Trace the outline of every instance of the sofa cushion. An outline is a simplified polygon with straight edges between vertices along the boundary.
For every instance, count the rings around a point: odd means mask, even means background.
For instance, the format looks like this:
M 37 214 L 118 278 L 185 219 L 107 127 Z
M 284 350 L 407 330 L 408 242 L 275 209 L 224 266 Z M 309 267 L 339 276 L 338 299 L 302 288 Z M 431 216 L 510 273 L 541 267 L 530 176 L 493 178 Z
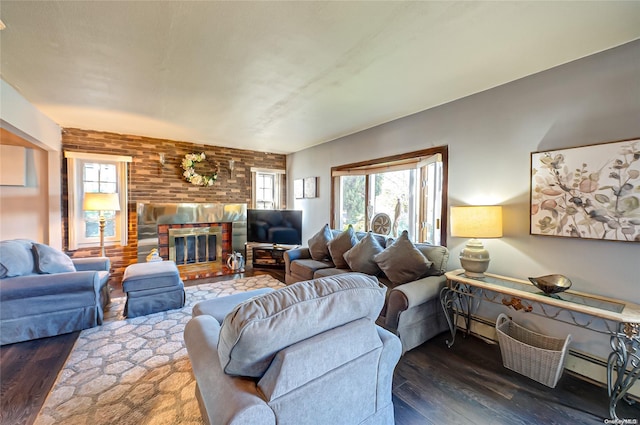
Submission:
M 424 243 L 420 243 L 415 245 L 418 250 L 427 258 L 432 262 L 430 269 L 427 275 L 442 275 L 445 273 L 449 257 L 449 252 L 446 247 Z
M 381 310 L 384 302 L 386 289 L 375 277 L 354 273 L 346 273 L 336 276 L 300 282 L 264 295 L 252 299 L 240 304 L 226 316 L 221 327 L 218 345 L 218 356 L 226 374 L 261 378 L 278 352 L 284 348 L 315 335 L 362 318 L 366 318 L 374 322 Z
M 129 292 L 153 290 L 157 288 L 177 287 L 182 287 L 183 283 L 180 278 L 176 264 L 172 261 L 162 261 L 158 262 L 135 263 L 128 266 L 125 270 L 122 281 L 123 291 L 129 295 Z
M 371 232 L 368 232 L 356 245 L 345 253 L 344 257 L 352 271 L 373 275 L 377 275 L 380 271 L 380 269 L 372 257 L 384 250 L 378 241 Z
M 74 263 L 68 255 L 58 249 L 39 243 L 33 243 L 32 247 L 36 272 L 43 274 L 51 274 L 69 272 L 75 272 L 76 270 Z
M 291 273 L 296 275 L 302 278 L 302 280 L 309 280 L 314 278 L 314 273 L 318 270 L 328 268 L 332 268 L 335 266 L 331 263 L 326 261 L 318 261 L 311 259 L 297 259 L 290 264 Z
M 21 276 L 35 273 L 34 258 L 31 249 L 33 241 L 22 239 L 0 241 L 0 278 Z
M 389 279 L 392 283 L 399 284 L 406 283 L 417 279 L 428 274 L 432 264 L 414 245 L 409 239 L 406 229 L 394 242 L 383 251 L 373 257 L 377 264 Z
M 324 277 L 333 276 L 345 273 L 351 273 L 353 272 L 349 269 L 340 269 L 332 267 L 330 268 L 319 269 L 314 272 L 313 278 L 315 279 Z
M 274 291 L 274 289 L 270 287 L 264 287 L 262 288 L 254 289 L 230 295 L 226 295 L 201 301 L 194 305 L 192 311 L 192 318 L 201 315 L 208 315 L 213 317 L 220 323 L 222 323 L 227 314 L 233 310 L 238 305 L 242 302 L 249 300 L 250 298 L 259 296 Z
M 348 269 L 349 267 L 344 258 L 344 253 L 353 247 L 358 241 L 354 233 L 353 227 L 350 224 L 347 229 L 331 240 L 328 244 L 328 248 L 332 261 L 337 269 Z
M 319 261 L 323 261 L 329 259 L 330 257 L 328 246 L 329 240 L 330 242 L 332 238 L 332 234 L 328 224 L 325 224 L 322 229 L 308 240 L 308 245 L 310 254 L 312 259 Z

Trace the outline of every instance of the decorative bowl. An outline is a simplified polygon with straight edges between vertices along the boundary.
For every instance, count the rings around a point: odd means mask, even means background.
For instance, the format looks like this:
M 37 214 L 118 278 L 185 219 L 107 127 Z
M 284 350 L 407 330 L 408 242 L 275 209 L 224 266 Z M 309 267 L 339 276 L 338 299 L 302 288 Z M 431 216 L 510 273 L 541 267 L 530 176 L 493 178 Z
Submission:
M 541 290 L 546 294 L 552 294 L 561 292 L 566 290 L 570 288 L 572 283 L 568 278 L 562 275 L 558 274 L 553 274 L 537 277 L 530 277 L 528 278 L 535 286 Z

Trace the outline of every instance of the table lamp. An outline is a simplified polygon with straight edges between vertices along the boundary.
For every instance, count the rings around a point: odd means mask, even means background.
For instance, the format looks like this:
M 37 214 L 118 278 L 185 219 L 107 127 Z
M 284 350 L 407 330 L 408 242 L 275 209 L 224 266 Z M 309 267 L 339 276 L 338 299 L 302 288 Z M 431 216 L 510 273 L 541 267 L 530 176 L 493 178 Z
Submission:
M 83 208 L 84 211 L 99 211 L 99 218 L 100 242 L 101 252 L 101 256 L 105 257 L 104 236 L 104 231 L 106 223 L 106 220 L 103 214 L 104 211 L 120 211 L 119 197 L 117 193 L 85 193 L 84 197 Z
M 451 207 L 451 235 L 454 237 L 468 237 L 472 238 L 466 245 L 460 254 L 460 261 L 466 275 L 473 277 L 483 277 L 484 273 L 487 269 L 490 261 L 490 257 L 488 252 L 478 238 L 497 238 L 502 237 L 502 206 L 461 206 L 459 207 Z

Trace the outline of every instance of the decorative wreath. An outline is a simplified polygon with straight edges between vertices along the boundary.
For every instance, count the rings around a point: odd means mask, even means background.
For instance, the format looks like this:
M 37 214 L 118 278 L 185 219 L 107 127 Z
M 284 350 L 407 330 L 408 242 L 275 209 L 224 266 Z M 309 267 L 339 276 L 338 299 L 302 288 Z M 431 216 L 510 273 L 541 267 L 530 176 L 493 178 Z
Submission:
M 218 177 L 217 168 L 211 175 L 207 176 L 201 175 L 195 172 L 195 164 L 201 162 L 207 158 L 203 151 L 202 153 L 196 153 L 186 154 L 182 161 L 181 165 L 184 170 L 183 175 L 186 180 L 196 186 L 212 186 Z

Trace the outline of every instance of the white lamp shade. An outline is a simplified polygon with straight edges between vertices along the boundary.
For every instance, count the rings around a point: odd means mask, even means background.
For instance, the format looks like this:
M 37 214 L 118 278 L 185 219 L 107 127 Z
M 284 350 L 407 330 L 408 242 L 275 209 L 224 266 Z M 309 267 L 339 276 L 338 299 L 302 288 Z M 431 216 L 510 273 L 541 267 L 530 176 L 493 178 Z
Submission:
M 85 193 L 84 197 L 83 208 L 84 211 L 120 211 L 120 207 L 119 198 L 117 193 Z
M 451 236 L 456 237 L 483 238 L 498 238 L 503 236 L 502 229 L 502 206 L 460 206 L 458 207 L 451 207 Z

